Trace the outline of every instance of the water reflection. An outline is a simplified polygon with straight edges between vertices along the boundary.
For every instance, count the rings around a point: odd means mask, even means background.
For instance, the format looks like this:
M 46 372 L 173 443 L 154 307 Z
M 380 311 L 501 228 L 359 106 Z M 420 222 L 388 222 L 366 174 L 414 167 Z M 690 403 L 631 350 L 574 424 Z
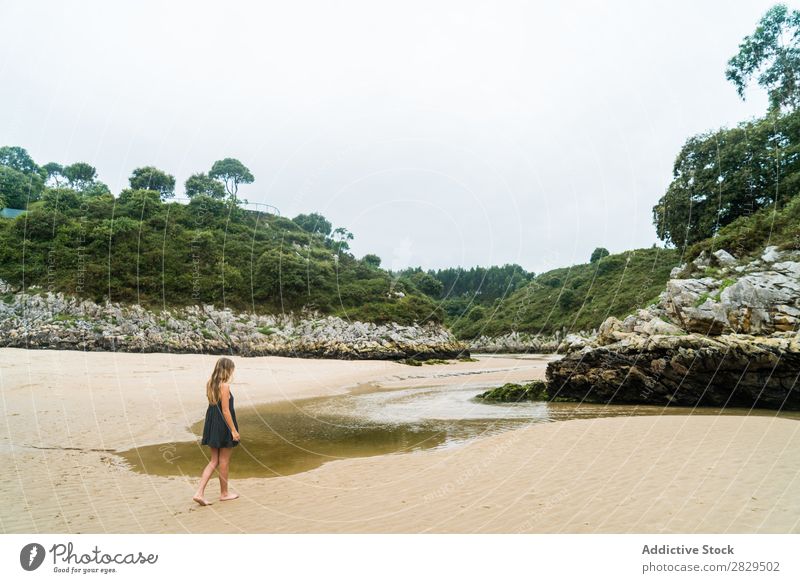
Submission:
M 231 477 L 270 477 L 304 472 L 331 461 L 454 446 L 477 437 L 534 423 L 597 417 L 675 414 L 754 414 L 777 415 L 772 411 L 703 409 L 537 402 L 505 404 L 485 404 L 474 399 L 485 387 L 450 387 L 385 390 L 262 405 L 254 408 L 236 409 L 243 442 L 235 451 L 231 471 Z M 198 475 L 207 461 L 209 449 L 198 444 L 194 442 L 152 445 L 133 449 L 120 454 L 137 471 L 160 475 Z M 191 428 L 199 436 L 202 432 L 202 420 Z M 782 417 L 799 417 L 781 413 Z

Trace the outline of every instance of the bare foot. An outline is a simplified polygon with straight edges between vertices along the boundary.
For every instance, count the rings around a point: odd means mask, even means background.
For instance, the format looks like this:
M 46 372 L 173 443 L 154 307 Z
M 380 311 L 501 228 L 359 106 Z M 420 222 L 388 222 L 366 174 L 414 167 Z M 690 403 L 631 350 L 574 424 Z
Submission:
M 213 504 L 207 500 L 203 497 L 196 495 L 192 497 L 192 499 L 201 506 L 207 506 Z
M 235 499 L 239 497 L 239 493 L 229 493 L 225 495 L 220 497 L 220 501 L 227 501 Z

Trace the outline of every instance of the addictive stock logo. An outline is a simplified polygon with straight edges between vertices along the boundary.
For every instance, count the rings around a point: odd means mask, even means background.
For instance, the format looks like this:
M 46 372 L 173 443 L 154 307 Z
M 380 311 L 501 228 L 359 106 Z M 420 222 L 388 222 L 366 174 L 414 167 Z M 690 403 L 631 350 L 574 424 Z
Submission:
M 44 547 L 37 543 L 29 543 L 23 547 L 20 553 L 20 563 L 23 569 L 27 571 L 33 571 L 40 567 L 44 560 L 46 555 Z

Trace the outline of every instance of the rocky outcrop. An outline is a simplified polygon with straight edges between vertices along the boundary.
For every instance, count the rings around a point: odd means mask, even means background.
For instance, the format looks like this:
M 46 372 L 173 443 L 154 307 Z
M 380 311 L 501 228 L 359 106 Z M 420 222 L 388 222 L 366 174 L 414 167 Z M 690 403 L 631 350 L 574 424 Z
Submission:
M 482 335 L 467 342 L 471 352 L 490 353 L 555 353 L 562 341 L 558 335 L 551 337 L 515 331 L 503 335 L 495 336 Z
M 663 405 L 754 407 L 800 410 L 800 338 L 797 333 L 800 322 L 800 253 L 768 247 L 760 257 L 743 263 L 722 249 L 675 269 L 658 303 L 620 320 L 610 317 L 602 324 L 594 338 L 569 350 L 564 359 L 548 364 L 547 376 L 550 394 L 556 397 L 606 403 L 640 403 Z
M 568 354 L 565 358 L 550 363 L 546 372 L 551 396 L 597 403 L 630 403 L 666 405 L 737 407 L 756 407 L 800 410 L 800 391 L 797 384 L 800 371 L 800 344 L 795 336 L 790 334 L 765 337 L 742 335 L 725 335 L 714 337 L 698 334 L 678 336 L 647 336 L 638 334 L 614 344 L 593 347 Z
M 99 304 L 57 294 L 9 294 L 9 287 L 0 282 L 7 301 L 0 302 L 0 346 L 98 351 L 199 353 L 251 356 L 271 355 L 352 359 L 417 359 L 469 357 L 468 348 L 443 327 L 432 323 L 419 326 L 349 322 L 334 316 L 323 317 L 314 312 L 303 318 L 287 314 L 267 315 L 234 312 L 209 306 L 198 306 L 154 312 L 137 305 Z
M 674 271 L 675 278 L 670 280 L 660 302 L 661 306 L 673 321 L 687 331 L 713 335 L 736 333 L 763 335 L 796 330 L 800 321 L 800 254 L 794 251 L 780 251 L 775 247 L 767 247 L 761 257 L 740 266 L 731 255 L 721 250 L 712 255 L 703 255 L 693 262 Z

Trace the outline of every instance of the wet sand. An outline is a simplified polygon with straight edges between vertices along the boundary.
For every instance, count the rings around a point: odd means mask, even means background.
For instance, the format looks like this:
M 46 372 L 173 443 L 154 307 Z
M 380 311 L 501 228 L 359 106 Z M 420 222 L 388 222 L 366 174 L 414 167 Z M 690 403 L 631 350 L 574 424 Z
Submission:
M 134 472 L 115 452 L 158 443 L 169 457 L 171 444 L 196 439 L 189 428 L 203 416 L 206 407 L 203 384 L 216 357 L 195 355 L 91 353 L 0 349 L 0 412 L 4 421 L 0 436 L 0 462 L 6 470 L 0 477 L 0 529 L 4 532 L 720 532 L 800 532 L 800 421 L 766 416 L 666 416 L 590 419 L 536 424 L 481 438 L 454 448 L 333 461 L 310 471 L 276 478 L 248 478 L 231 482 L 242 498 L 200 509 L 191 500 L 198 476 L 156 476 Z M 545 360 L 483 357 L 478 361 L 415 367 L 384 361 L 343 361 L 269 357 L 237 360 L 233 389 L 238 409 L 270 401 L 340 394 L 355 390 L 458 384 L 492 385 L 544 377 Z M 206 492 L 210 499 L 218 492 L 215 477 Z M 198 457 L 208 451 L 197 446 Z

